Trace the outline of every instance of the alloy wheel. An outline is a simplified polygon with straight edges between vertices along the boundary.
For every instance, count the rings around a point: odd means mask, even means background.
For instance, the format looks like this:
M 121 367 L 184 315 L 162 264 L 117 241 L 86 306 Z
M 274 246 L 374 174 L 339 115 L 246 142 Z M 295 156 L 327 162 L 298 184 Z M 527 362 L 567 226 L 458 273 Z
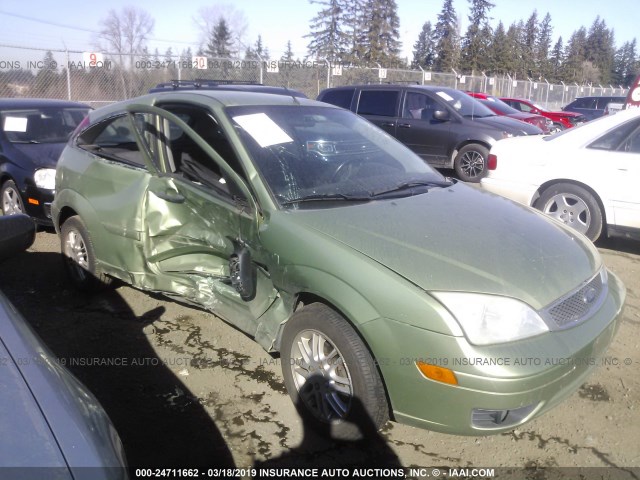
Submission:
M 581 233 L 586 234 L 591 222 L 591 213 L 588 206 L 584 200 L 576 195 L 565 193 L 558 193 L 549 199 L 543 207 L 543 212 L 573 228 Z

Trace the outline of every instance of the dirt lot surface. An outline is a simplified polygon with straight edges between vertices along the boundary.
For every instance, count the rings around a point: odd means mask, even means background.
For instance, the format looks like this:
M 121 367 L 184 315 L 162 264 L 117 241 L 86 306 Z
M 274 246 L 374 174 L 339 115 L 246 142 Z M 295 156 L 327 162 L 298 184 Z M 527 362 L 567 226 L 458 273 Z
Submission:
M 308 465 L 331 467 L 346 465 L 383 465 L 459 467 L 531 467 L 535 478 L 547 478 L 535 467 L 607 467 L 613 478 L 638 478 L 640 461 L 640 243 L 620 240 L 606 242 L 599 246 L 608 267 L 622 278 L 627 287 L 626 311 L 618 334 L 609 350 L 612 365 L 600 366 L 579 390 L 553 411 L 511 432 L 489 437 L 457 437 L 422 430 L 389 422 L 379 435 L 369 435 L 365 441 L 347 444 L 326 440 L 304 428 L 284 388 L 279 361 L 265 353 L 258 344 L 211 314 L 124 286 L 92 296 L 84 296 L 70 287 L 63 273 L 58 239 L 54 232 L 41 231 L 30 250 L 0 265 L 0 286 L 56 355 L 99 399 L 120 433 L 131 467 L 274 466 Z M 120 365 L 103 366 L 104 359 L 120 359 Z

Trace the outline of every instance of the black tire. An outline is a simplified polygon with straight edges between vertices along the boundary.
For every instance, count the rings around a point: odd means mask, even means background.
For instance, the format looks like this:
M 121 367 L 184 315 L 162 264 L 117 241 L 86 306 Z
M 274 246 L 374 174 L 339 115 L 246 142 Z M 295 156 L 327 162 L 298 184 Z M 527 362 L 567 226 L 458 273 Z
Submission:
M 535 204 L 537 209 L 564 223 L 587 236 L 590 240 L 595 241 L 600 237 L 603 229 L 603 214 L 596 198 L 584 188 L 570 183 L 557 183 L 544 190 Z
M 389 408 L 382 380 L 371 355 L 361 338 L 344 318 L 330 307 L 320 303 L 311 303 L 295 313 L 285 326 L 282 339 L 281 360 L 285 385 L 298 411 L 308 425 L 334 439 L 347 440 L 358 440 L 380 429 L 389 417 Z M 305 354 L 317 354 L 318 360 L 305 360 Z M 327 358 L 326 353 L 332 354 Z
M 22 214 L 26 213 L 25 209 L 19 190 L 13 180 L 6 180 L 3 184 L 0 190 L 0 207 L 3 215 Z
M 60 234 L 61 248 L 66 272 L 74 286 L 83 291 L 97 291 L 111 284 L 113 280 L 111 277 L 104 275 L 96 259 L 94 246 L 91 238 L 84 223 L 79 216 L 74 216 L 69 218 L 62 224 Z
M 468 144 L 459 151 L 454 161 L 454 167 L 459 179 L 467 182 L 478 183 L 487 173 L 487 163 L 489 152 L 487 148 L 479 144 Z

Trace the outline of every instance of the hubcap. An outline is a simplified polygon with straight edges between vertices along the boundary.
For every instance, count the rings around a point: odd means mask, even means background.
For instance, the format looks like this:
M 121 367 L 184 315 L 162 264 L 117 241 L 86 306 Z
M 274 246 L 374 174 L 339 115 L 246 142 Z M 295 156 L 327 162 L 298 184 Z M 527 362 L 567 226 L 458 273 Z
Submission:
M 73 230 L 68 232 L 65 243 L 65 255 L 70 261 L 73 273 L 79 280 L 83 280 L 86 276 L 86 273 L 89 269 L 88 256 L 86 246 L 82 237 L 77 231 Z
M 2 210 L 5 215 L 11 215 L 24 213 L 21 205 L 19 195 L 17 191 L 11 187 L 7 187 L 3 192 L 2 201 Z
M 330 339 L 320 332 L 313 330 L 306 330 L 298 334 L 292 347 L 291 358 L 291 369 L 296 388 L 302 401 L 306 407 L 314 416 L 323 421 L 328 422 L 344 418 L 349 410 L 353 393 L 352 380 L 347 366 L 340 352 Z
M 484 168 L 485 161 L 483 155 L 476 151 L 468 151 L 463 154 L 460 161 L 460 166 L 462 171 L 471 178 L 477 177 L 483 172 Z
M 573 228 L 581 233 L 585 234 L 591 223 L 591 214 L 589 208 L 583 199 L 575 195 L 566 193 L 560 193 L 555 195 L 544 205 L 543 212 Z

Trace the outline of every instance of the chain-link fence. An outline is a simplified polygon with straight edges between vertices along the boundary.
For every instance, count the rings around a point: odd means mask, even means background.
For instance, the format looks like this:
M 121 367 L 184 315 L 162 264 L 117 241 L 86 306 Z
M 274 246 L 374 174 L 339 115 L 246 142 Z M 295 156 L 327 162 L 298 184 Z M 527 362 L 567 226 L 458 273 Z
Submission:
M 529 99 L 549 109 L 558 109 L 580 96 L 626 95 L 626 91 L 622 86 L 604 85 L 552 84 L 544 80 L 518 80 L 508 76 L 465 75 L 454 71 L 446 73 L 404 69 L 385 69 L 380 66 L 368 67 L 345 65 L 332 65 L 325 60 L 284 61 L 256 59 L 209 59 L 205 62 L 178 56 L 147 57 L 107 54 L 99 54 L 88 59 L 86 52 L 66 50 L 53 50 L 5 45 L 0 45 L 0 97 L 29 97 L 66 99 L 87 103 L 95 107 L 145 94 L 155 85 L 176 80 L 195 80 L 202 79 L 250 82 L 296 89 L 314 99 L 323 87 L 371 83 L 411 83 L 446 86 L 462 90 L 485 92 L 494 95 Z

